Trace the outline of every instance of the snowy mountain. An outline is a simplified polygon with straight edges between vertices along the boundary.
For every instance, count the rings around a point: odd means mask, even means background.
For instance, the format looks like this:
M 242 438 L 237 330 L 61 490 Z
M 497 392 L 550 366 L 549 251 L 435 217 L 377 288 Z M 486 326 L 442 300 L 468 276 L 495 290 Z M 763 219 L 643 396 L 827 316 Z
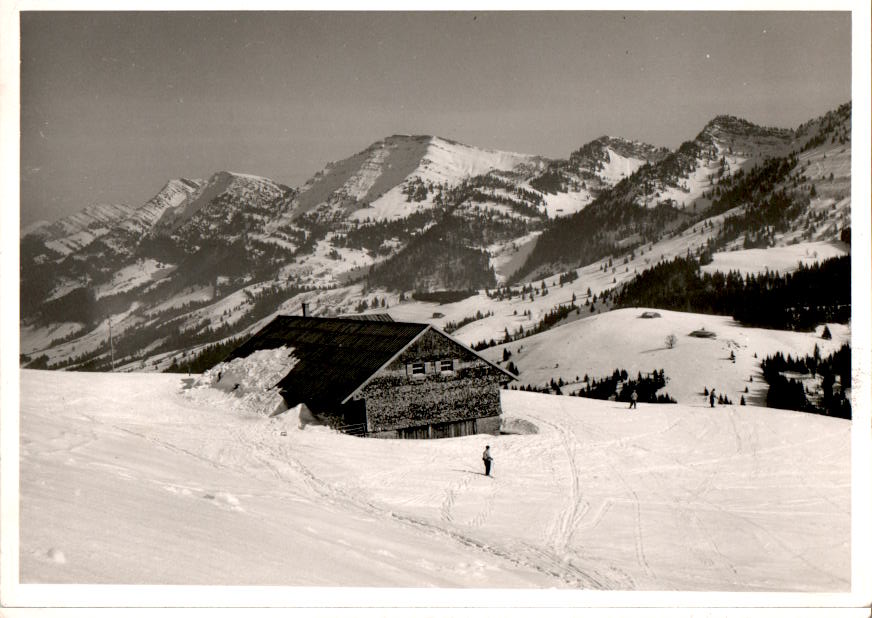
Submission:
M 514 275 L 515 280 L 539 279 L 545 274 L 580 266 L 632 247 L 684 232 L 691 226 L 729 214 L 726 221 L 718 218 L 721 228 L 703 252 L 734 246 L 776 246 L 799 240 L 838 240 L 850 226 L 850 103 L 795 130 L 763 128 L 730 116 L 717 116 L 693 139 L 658 161 L 646 164 L 601 194 L 587 208 L 550 227 L 540 236 L 525 262 Z
M 648 208 L 660 204 L 677 204 L 684 207 L 705 196 L 706 190 L 715 188 L 720 178 L 734 175 L 737 171 L 749 168 L 769 158 L 785 156 L 797 146 L 794 132 L 790 130 L 766 128 L 755 125 L 745 120 L 730 116 L 718 116 L 708 123 L 693 141 L 686 142 L 674 153 L 665 158 L 648 173 L 641 176 L 644 188 L 643 202 Z
M 22 363 L 56 368 L 107 368 L 110 321 L 117 366 L 167 368 L 218 342 L 228 342 L 249 332 L 278 311 L 295 312 L 306 301 L 314 312 L 331 316 L 377 308 L 416 316 L 415 319 L 462 323 L 480 313 L 494 312 L 478 322 L 481 339 L 468 338 L 469 344 L 500 337 L 504 329 L 531 328 L 570 301 L 570 292 L 581 299 L 621 285 L 650 265 L 654 256 L 717 255 L 719 251 L 761 250 L 803 243 L 807 254 L 813 244 L 850 238 L 850 103 L 795 130 L 763 128 L 729 116 L 719 116 L 675 152 L 620 138 L 602 137 L 577 149 L 565 160 L 486 150 L 431 136 L 389 136 L 347 159 L 329 165 L 297 190 L 266 178 L 222 171 L 205 180 L 174 179 L 144 205 L 114 215 L 100 210 L 57 228 L 81 231 L 99 213 L 106 215 L 87 244 L 64 255 L 47 249 L 44 235 L 29 233 L 22 240 Z M 513 283 L 530 287 L 526 293 L 502 294 L 500 301 L 477 291 Z M 426 295 L 447 290 L 469 299 L 438 306 Z M 576 273 L 559 295 L 543 295 L 545 280 L 552 291 L 561 273 Z
M 408 195 L 409 185 L 419 183 L 428 187 L 439 186 L 451 187 L 468 178 L 496 171 L 511 171 L 521 166 L 537 167 L 543 159 L 535 156 L 476 148 L 438 137 L 426 136 L 395 135 L 375 143 L 366 149 L 340 162 L 332 163 L 301 187 L 289 216 L 293 220 L 303 214 L 315 211 L 326 216 L 342 215 L 354 220 L 389 220 L 405 217 L 422 208 L 433 208 L 432 195 L 410 200 Z
M 128 349 L 144 347 L 142 342 L 160 343 L 160 330 L 170 318 L 185 312 L 179 309 L 220 295 L 220 286 L 243 286 L 264 263 L 271 264 L 273 273 L 285 259 L 270 246 L 242 239 L 249 232 L 255 236 L 274 211 L 282 207 L 291 190 L 259 177 L 221 172 L 206 181 L 178 180 L 169 182 L 157 196 L 80 250 L 56 261 L 41 259 L 45 246 L 31 235 L 22 240 L 21 295 L 23 337 L 22 352 L 26 354 L 35 347 L 70 342 L 71 354 L 85 360 L 105 346 L 110 319 L 117 337 L 133 326 L 137 331 Z M 29 332 L 38 333 L 32 343 L 27 342 Z

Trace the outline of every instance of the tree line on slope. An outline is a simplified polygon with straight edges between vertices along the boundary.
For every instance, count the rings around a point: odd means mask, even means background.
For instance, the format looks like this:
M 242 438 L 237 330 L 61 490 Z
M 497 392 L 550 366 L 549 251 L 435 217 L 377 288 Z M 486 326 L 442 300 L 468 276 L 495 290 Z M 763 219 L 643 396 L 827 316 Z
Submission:
M 574 302 L 556 306 L 545 314 L 536 324 L 525 330 L 522 324 L 511 334 L 506 326 L 503 337 L 498 341 L 492 338 L 489 340 L 482 340 L 473 344 L 472 349 L 478 351 L 500 344 L 507 343 L 543 332 L 557 325 L 573 313 L 580 314 L 580 308 Z
M 202 373 L 223 360 L 249 336 L 244 335 L 208 345 L 196 353 L 189 355 L 186 351 L 181 359 L 174 358 L 171 364 L 163 373 Z
M 747 325 L 785 330 L 809 331 L 819 324 L 826 322 L 846 323 L 851 317 L 851 276 L 849 256 L 841 256 L 808 266 L 800 264 L 795 272 L 782 275 L 772 272 L 744 276 L 734 271 L 725 274 L 720 272 L 708 273 L 701 271 L 699 261 L 691 257 L 678 257 L 669 262 L 664 261 L 642 272 L 615 293 L 615 308 L 640 306 L 706 314 L 727 315 Z
M 645 403 L 676 403 L 676 401 L 665 392 L 658 395 L 657 391 L 665 387 L 668 380 L 663 369 L 653 371 L 645 376 L 639 371 L 635 380 L 630 377 L 626 369 L 615 369 L 612 375 L 599 379 L 591 378 L 587 375 L 580 381 L 576 376 L 576 382 L 583 382 L 585 386 L 564 394 L 563 389 L 568 384 L 562 377 L 552 378 L 545 385 L 537 386 L 527 384 L 520 386 L 509 386 L 512 390 L 581 397 L 603 400 L 612 400 L 629 403 L 635 391 L 637 395 L 637 401 Z M 517 368 L 510 362 L 511 366 L 516 370 L 512 372 L 518 374 Z
M 620 370 L 616 369 L 611 376 L 600 379 L 589 379 L 586 386 L 570 393 L 570 395 L 605 400 L 613 399 L 617 401 L 630 403 L 633 391 L 637 393 L 638 402 L 655 403 L 677 403 L 665 392 L 658 395 L 657 391 L 665 387 L 667 380 L 663 369 L 653 371 L 644 377 L 639 371 L 636 380 L 630 379 L 626 370 Z

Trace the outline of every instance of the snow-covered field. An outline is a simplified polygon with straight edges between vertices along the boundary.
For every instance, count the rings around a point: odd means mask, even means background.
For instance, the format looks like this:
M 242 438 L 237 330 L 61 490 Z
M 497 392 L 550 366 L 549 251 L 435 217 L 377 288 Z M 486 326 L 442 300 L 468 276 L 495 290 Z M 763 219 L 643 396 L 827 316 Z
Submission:
M 97 298 L 129 291 L 135 288 L 146 284 L 173 270 L 174 265 L 165 265 L 153 259 L 140 260 L 121 269 L 114 273 L 110 281 L 97 287 L 95 293 Z
M 851 339 L 850 329 L 847 325 L 829 324 L 833 339 L 821 339 L 822 326 L 815 332 L 808 333 L 746 327 L 729 317 L 639 308 L 629 308 L 604 313 L 580 319 L 533 336 L 484 350 L 482 354 L 492 362 L 501 362 L 504 347 L 512 353 L 511 359 L 520 370 L 519 383 L 524 385 L 543 386 L 561 377 L 567 384 L 564 393 L 583 387 L 575 378 L 587 375 L 593 380 L 610 376 L 615 369 L 626 369 L 631 377 L 663 368 L 668 381 L 664 391 L 680 403 L 704 403 L 703 389 L 714 389 L 738 404 L 743 394 L 749 403 L 764 403 L 768 387 L 761 376 L 760 361 L 778 352 L 802 357 L 813 354 L 816 344 L 825 358 Z M 715 334 L 712 338 L 700 338 L 689 335 L 700 328 Z M 676 335 L 674 347 L 668 348 L 666 337 Z M 655 318 L 643 319 L 642 314 L 657 314 Z
M 743 275 L 763 273 L 765 270 L 776 271 L 782 274 L 795 271 L 800 263 L 807 266 L 830 259 L 847 255 L 846 244 L 834 242 L 810 242 L 800 244 L 762 249 L 749 249 L 714 253 L 712 262 L 701 267 L 702 272 L 713 273 L 717 271 L 724 273 L 736 271 Z
M 624 590 L 847 591 L 850 587 L 850 421 L 758 407 L 642 404 L 632 413 L 617 403 L 505 391 L 503 403 L 506 427 L 538 428 L 538 433 L 422 441 L 388 441 L 353 438 L 311 424 L 302 429 L 294 412 L 271 418 L 264 414 L 262 397 L 238 397 L 193 376 L 161 374 L 89 374 L 22 370 L 21 375 L 20 579 L 22 583 L 224 584 L 493 588 L 569 588 Z M 496 459 L 494 479 L 481 475 L 480 452 L 489 443 Z

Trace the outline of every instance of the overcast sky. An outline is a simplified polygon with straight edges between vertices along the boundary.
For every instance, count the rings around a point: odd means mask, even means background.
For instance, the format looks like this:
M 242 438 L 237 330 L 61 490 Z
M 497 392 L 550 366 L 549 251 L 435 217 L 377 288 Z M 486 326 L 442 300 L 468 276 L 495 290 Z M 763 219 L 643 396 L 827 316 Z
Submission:
M 849 12 L 667 13 L 611 12 L 405 13 L 91 13 L 29 12 L 21 13 L 21 224 L 56 219 L 98 202 L 143 204 L 172 177 L 207 177 L 219 169 L 256 174 L 297 187 L 327 163 L 349 156 L 393 133 L 436 134 L 476 146 L 561 157 L 604 133 L 673 148 L 694 137 L 713 116 L 726 113 L 763 125 L 794 127 L 851 99 L 851 25 Z

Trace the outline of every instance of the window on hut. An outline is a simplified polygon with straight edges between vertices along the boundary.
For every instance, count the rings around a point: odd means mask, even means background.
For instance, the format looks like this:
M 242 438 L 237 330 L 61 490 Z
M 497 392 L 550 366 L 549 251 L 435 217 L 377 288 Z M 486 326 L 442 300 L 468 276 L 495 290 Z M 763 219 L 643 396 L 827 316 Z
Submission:
M 418 376 L 423 377 L 426 371 L 426 367 L 424 362 L 414 362 L 410 364 L 411 370 L 411 376 Z
M 449 372 L 453 372 L 454 368 L 453 359 L 444 359 L 439 361 L 439 370 L 444 373 Z

